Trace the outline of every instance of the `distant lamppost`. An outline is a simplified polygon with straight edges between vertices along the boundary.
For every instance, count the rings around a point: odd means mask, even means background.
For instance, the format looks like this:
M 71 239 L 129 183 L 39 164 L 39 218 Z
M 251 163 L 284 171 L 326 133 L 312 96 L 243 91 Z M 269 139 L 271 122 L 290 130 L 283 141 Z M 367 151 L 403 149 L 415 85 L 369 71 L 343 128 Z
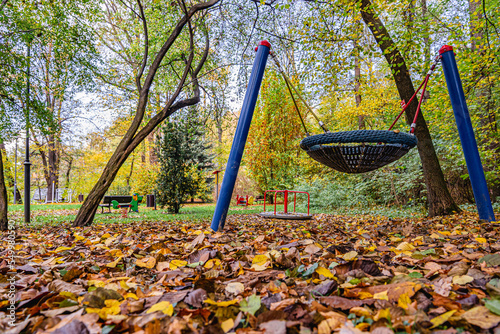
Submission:
M 15 167 L 14 185 L 14 203 L 12 204 L 17 204 L 17 157 L 18 145 L 17 147 L 18 142 L 18 138 L 16 136 L 15 145 L 15 164 L 14 169 Z
M 25 223 L 30 223 L 30 175 L 31 177 L 30 167 L 31 167 L 29 147 L 29 134 L 30 124 L 29 120 L 30 92 L 30 64 L 31 42 L 34 37 L 30 34 L 28 38 L 27 59 L 28 60 L 27 67 L 27 84 L 26 109 L 26 145 L 25 160 L 24 164 L 25 168 L 24 173 L 24 209 Z

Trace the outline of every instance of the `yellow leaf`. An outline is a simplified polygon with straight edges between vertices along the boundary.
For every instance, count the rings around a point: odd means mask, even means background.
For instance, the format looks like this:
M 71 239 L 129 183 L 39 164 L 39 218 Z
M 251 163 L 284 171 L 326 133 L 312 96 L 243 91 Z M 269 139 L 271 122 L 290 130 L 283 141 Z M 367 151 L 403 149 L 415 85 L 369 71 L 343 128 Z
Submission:
M 109 252 L 110 255 L 114 257 L 123 257 L 124 255 L 120 249 L 111 249 Z
M 239 276 L 244 274 L 244 270 L 241 264 L 239 264 L 239 270 L 237 276 Z
M 70 250 L 74 247 L 66 247 L 60 246 L 62 247 L 59 247 L 53 251 L 55 253 L 67 250 Z
M 114 261 L 107 264 L 106 263 L 106 267 L 113 268 L 115 268 L 118 263 L 122 258 L 123 257 L 117 257 L 119 258 Z
M 359 299 L 368 299 L 373 298 L 373 295 L 371 293 L 367 292 L 360 292 L 358 296 Z
M 400 295 L 398 299 L 398 306 L 406 310 L 407 310 L 410 304 L 411 304 L 411 300 L 407 293 L 404 293 Z
M 148 314 L 151 313 L 158 311 L 160 311 L 169 316 L 173 316 L 172 315 L 174 311 L 173 305 L 170 302 L 166 301 L 162 301 L 155 304 L 150 308 L 148 309 L 146 313 Z
M 416 248 L 408 242 L 403 242 L 399 244 L 396 249 L 403 251 L 410 251 Z
M 156 263 L 156 259 L 153 257 L 144 257 L 146 258 L 138 259 L 136 262 L 136 266 L 143 267 L 148 269 L 152 269 L 154 267 Z
M 162 248 L 159 252 L 159 254 L 166 255 L 172 253 L 172 251 L 170 249 L 166 248 Z
M 453 281 L 454 284 L 460 285 L 464 285 L 473 281 L 475 279 L 472 277 L 467 275 L 463 275 L 461 276 L 454 276 L 452 281 Z
M 476 241 L 480 243 L 486 243 L 487 241 L 486 239 L 481 237 L 479 237 L 475 238 Z
M 229 301 L 224 301 L 216 302 L 209 298 L 204 301 L 204 303 L 206 303 L 210 305 L 220 306 L 221 307 L 225 307 L 239 303 L 239 301 L 238 299 L 234 299 Z
M 433 325 L 431 328 L 435 328 L 435 327 L 439 326 L 447 321 L 457 310 L 451 310 L 430 320 Z
M 112 236 L 108 233 L 106 233 L 102 235 L 101 238 L 102 239 L 106 239 L 111 237 Z
M 257 255 L 253 258 L 252 263 L 251 269 L 255 271 L 263 271 L 270 267 L 271 266 L 271 262 L 268 254 L 259 254 L 261 255 Z
M 187 265 L 187 261 L 179 260 L 172 260 L 169 265 L 169 268 L 172 270 L 174 270 L 180 267 L 183 267 Z
M 381 319 L 388 319 L 388 321 L 391 317 L 390 313 L 390 309 L 388 308 L 380 310 L 379 310 L 377 314 L 375 315 L 373 319 L 376 321 L 380 320 Z
M 355 251 L 351 251 L 347 253 L 342 256 L 342 257 L 345 261 L 349 261 L 353 260 L 357 257 L 358 253 Z
M 89 313 L 97 313 L 101 319 L 106 320 L 108 319 L 108 316 L 117 315 L 120 313 L 120 304 L 122 303 L 117 300 L 113 299 L 109 299 L 104 301 L 106 306 L 100 309 L 98 308 L 86 308 L 86 312 Z
M 377 293 L 376 292 L 373 296 L 374 299 L 384 300 L 388 300 L 388 297 L 387 290 Z
M 216 267 L 220 266 L 221 262 L 219 259 L 210 259 L 205 263 L 204 268 L 211 269 L 215 267 Z
M 269 261 L 269 257 L 265 254 L 260 254 L 262 255 L 257 255 L 253 258 L 252 263 L 253 264 L 261 265 L 261 266 L 265 264 L 265 263 Z
M 234 320 L 231 318 L 229 318 L 221 323 L 221 327 L 224 332 L 225 333 L 226 333 L 233 328 L 234 324 Z
M 333 278 L 334 276 L 327 268 L 321 267 L 319 267 L 314 271 L 320 275 L 324 276 L 326 278 Z
M 107 284 L 103 281 L 97 280 L 90 280 L 87 282 L 89 286 L 93 286 L 92 285 L 96 287 L 103 287 Z
M 131 298 L 137 300 L 139 299 L 136 294 L 132 293 L 128 292 L 130 293 L 127 293 L 124 297 L 124 299 Z
M 124 281 L 120 281 L 119 283 L 120 287 L 124 289 L 125 290 L 127 290 L 131 288 L 131 286 L 130 286 Z
M 62 291 L 58 294 L 61 296 L 68 298 L 72 300 L 77 300 L 77 298 L 76 294 L 75 294 L 71 292 L 66 291 Z
M 73 235 L 76 241 L 81 241 L 86 239 L 85 237 L 77 235 L 75 232 L 74 235 Z

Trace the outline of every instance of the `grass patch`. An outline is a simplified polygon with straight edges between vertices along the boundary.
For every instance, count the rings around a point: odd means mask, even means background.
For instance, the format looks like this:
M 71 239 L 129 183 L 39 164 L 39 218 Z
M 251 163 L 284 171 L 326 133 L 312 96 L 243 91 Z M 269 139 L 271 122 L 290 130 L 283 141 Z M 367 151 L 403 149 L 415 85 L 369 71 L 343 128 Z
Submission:
M 179 214 L 171 214 L 165 209 L 154 210 L 141 205 L 138 213 L 130 212 L 127 218 L 122 218 L 119 210 L 111 209 L 111 213 L 101 214 L 101 207 L 97 212 L 94 219 L 94 223 L 119 223 L 142 222 L 176 222 L 180 221 L 191 222 L 211 221 L 215 208 L 215 203 L 203 204 L 187 204 L 182 207 Z M 417 206 L 401 207 L 394 206 L 388 207 L 378 206 L 376 207 L 342 207 L 329 210 L 311 209 L 309 213 L 314 214 L 322 213 L 343 216 L 362 216 L 366 215 L 393 218 L 421 218 L 427 216 L 426 208 Z M 31 227 L 38 227 L 72 222 L 75 218 L 81 204 L 61 203 L 57 204 L 39 204 L 31 205 Z M 229 207 L 228 215 L 242 215 L 259 213 L 264 211 L 263 205 L 255 205 L 246 207 L 233 205 Z M 20 224 L 24 222 L 24 205 L 9 205 L 8 218 Z M 462 205 L 462 209 L 473 213 L 477 212 L 475 205 Z M 307 208 L 302 205 L 297 205 L 297 212 L 307 212 Z M 274 211 L 274 205 L 266 205 L 266 211 Z M 282 211 L 284 206 L 278 204 L 277 211 Z M 293 211 L 293 205 L 289 205 L 289 210 Z M 110 211 L 105 208 L 105 212 Z
M 163 221 L 167 222 L 172 221 L 211 221 L 215 208 L 215 203 L 211 204 L 187 204 L 182 207 L 179 214 L 174 214 L 168 213 L 166 209 L 160 209 L 154 210 L 141 205 L 139 208 L 139 213 L 129 211 L 128 218 L 122 218 L 119 210 L 111 209 L 111 214 L 106 207 L 103 215 L 99 207 L 94 219 L 94 223 L 121 223 L 138 222 Z M 50 225 L 57 225 L 63 223 L 68 223 L 74 220 L 81 204 L 44 204 L 31 206 L 31 226 L 36 227 Z M 228 215 L 232 215 L 253 214 L 263 212 L 263 205 L 255 205 L 247 207 L 233 206 L 229 208 Z M 24 222 L 24 205 L 11 205 L 9 208 L 9 218 L 19 223 Z M 307 208 L 303 208 L 298 205 L 297 212 L 307 212 Z M 266 212 L 275 208 L 272 206 L 266 206 Z M 277 211 L 284 209 L 278 206 Z

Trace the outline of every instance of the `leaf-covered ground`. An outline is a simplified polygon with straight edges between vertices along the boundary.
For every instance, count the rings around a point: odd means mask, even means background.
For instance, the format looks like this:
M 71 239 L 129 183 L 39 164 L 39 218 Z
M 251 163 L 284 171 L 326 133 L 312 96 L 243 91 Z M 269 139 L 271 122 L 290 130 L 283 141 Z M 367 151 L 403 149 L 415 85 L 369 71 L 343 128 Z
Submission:
M 381 217 L 344 217 L 320 214 L 310 221 L 265 220 L 255 215 L 230 215 L 224 232 L 212 233 L 208 223 L 176 222 L 98 224 L 85 228 L 73 228 L 63 225 L 37 229 L 18 229 L 16 240 L 16 328 L 8 327 L 9 264 L 7 258 L 7 240 L 4 232 L 0 268 L 0 332 L 27 333 L 266 333 L 354 333 L 369 332 L 383 334 L 397 332 L 419 333 L 500 332 L 500 256 L 499 225 L 479 221 L 471 214 L 424 220 L 389 219 Z

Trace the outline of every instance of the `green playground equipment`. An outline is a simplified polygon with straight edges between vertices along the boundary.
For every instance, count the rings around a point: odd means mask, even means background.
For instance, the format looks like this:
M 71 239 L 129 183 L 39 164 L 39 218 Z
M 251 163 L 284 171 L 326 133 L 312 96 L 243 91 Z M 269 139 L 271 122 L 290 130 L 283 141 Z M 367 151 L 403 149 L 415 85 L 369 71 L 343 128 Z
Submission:
M 114 209 L 125 208 L 130 208 L 130 211 L 139 212 L 138 210 L 139 202 L 141 202 L 143 198 L 143 196 L 139 196 L 139 195 L 135 193 L 132 197 L 132 201 L 129 203 L 119 203 L 118 201 L 114 200 L 111 201 L 112 204 Z

